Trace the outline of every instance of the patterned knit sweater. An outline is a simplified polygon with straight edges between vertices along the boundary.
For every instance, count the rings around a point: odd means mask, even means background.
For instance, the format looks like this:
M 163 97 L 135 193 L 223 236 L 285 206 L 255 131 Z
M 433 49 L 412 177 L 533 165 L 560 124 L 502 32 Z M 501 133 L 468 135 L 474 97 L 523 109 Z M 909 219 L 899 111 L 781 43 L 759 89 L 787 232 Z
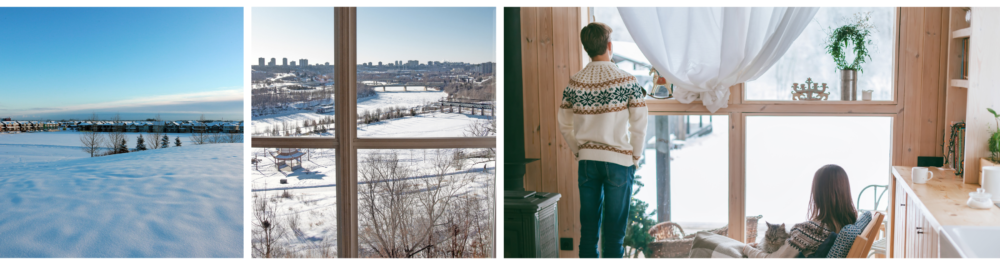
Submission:
M 571 77 L 568 87 L 564 90 L 558 118 L 560 130 L 570 148 L 579 160 L 589 160 L 616 163 L 627 167 L 634 165 L 641 158 L 647 122 L 647 109 L 643 98 L 645 94 L 643 88 L 639 86 L 635 77 L 620 69 L 611 61 L 596 61 L 590 63 L 582 70 Z

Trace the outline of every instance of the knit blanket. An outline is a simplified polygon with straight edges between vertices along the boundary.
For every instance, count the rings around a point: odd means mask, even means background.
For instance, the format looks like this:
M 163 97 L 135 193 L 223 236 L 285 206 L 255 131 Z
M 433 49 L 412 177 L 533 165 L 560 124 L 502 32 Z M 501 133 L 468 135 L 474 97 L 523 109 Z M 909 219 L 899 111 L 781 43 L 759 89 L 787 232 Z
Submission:
M 824 227 L 821 223 L 811 221 L 795 224 L 791 230 L 788 241 L 792 247 L 803 253 L 814 253 L 818 248 L 830 235 L 833 231 Z
M 742 249 L 745 244 L 729 237 L 703 231 L 697 233 L 693 243 L 693 245 L 688 258 L 743 258 Z

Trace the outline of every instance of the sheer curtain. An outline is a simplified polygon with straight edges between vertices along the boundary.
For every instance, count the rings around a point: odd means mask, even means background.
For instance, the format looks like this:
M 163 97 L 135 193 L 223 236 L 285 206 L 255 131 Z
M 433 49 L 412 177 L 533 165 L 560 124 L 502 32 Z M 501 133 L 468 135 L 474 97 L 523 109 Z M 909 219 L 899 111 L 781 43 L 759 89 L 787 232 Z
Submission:
M 682 103 L 689 103 L 700 99 L 710 112 L 727 107 L 730 86 L 755 79 L 766 72 L 785 52 L 817 13 L 819 7 L 697 7 L 693 8 L 675 7 L 619 7 L 618 10 L 629 33 L 643 54 L 663 77 L 675 85 L 674 97 Z

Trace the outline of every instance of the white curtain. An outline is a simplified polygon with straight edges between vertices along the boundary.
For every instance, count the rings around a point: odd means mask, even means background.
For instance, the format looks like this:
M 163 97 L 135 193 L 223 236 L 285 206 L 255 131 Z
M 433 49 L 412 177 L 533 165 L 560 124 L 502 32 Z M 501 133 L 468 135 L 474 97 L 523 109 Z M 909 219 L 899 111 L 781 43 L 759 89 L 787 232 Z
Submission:
M 729 87 L 736 84 L 754 80 L 767 71 L 786 51 L 817 13 L 819 7 L 697 7 L 693 8 L 673 7 L 652 8 L 648 7 L 619 7 L 618 11 L 630 34 L 641 51 L 662 76 L 675 85 L 674 96 L 679 102 L 688 103 L 700 99 L 710 112 L 726 107 L 730 94 Z

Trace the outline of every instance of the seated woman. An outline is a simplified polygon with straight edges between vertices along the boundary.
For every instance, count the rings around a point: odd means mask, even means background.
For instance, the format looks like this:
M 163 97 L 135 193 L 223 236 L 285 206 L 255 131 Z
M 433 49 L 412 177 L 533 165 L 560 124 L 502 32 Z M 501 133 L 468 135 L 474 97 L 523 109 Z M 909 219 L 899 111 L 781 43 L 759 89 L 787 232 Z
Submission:
M 812 185 L 811 196 L 811 201 L 809 205 L 809 216 L 811 220 L 806 222 L 795 224 L 789 233 L 789 238 L 774 252 L 768 253 L 748 245 L 743 247 L 743 254 L 750 258 L 793 258 L 800 254 L 807 257 L 814 253 L 821 244 L 833 233 L 839 233 L 844 226 L 855 223 L 858 217 L 851 195 L 848 177 L 844 169 L 839 166 L 830 164 L 823 166 L 815 173 Z

